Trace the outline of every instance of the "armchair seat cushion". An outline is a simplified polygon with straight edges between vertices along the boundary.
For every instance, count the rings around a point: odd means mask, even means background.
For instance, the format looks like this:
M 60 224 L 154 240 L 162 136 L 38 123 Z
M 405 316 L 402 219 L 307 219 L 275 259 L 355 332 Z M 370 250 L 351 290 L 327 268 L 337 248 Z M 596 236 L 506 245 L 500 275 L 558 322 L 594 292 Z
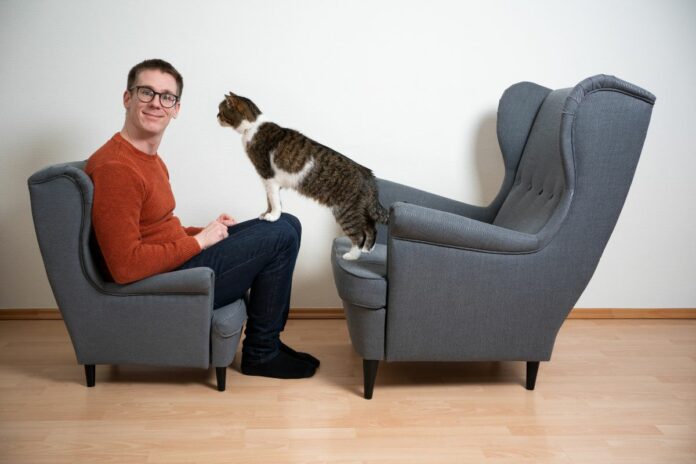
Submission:
M 343 259 L 342 255 L 350 250 L 351 244 L 347 237 L 340 237 L 335 239 L 333 243 L 332 258 L 333 273 L 337 290 L 341 299 L 354 305 L 370 309 L 378 309 L 386 307 L 387 291 L 387 282 L 386 278 L 387 268 L 387 247 L 383 244 L 376 244 L 374 250 L 370 253 L 362 253 L 358 260 L 352 261 Z
M 240 333 L 247 317 L 245 304 L 243 299 L 239 299 L 228 305 L 219 308 L 213 311 L 213 318 L 212 325 L 214 334 L 223 338 L 228 338 Z
M 222 367 L 230 365 L 234 358 L 242 332 L 243 325 L 247 318 L 246 307 L 244 299 L 239 299 L 232 303 L 214 310 L 212 315 L 211 344 L 211 363 L 216 367 Z

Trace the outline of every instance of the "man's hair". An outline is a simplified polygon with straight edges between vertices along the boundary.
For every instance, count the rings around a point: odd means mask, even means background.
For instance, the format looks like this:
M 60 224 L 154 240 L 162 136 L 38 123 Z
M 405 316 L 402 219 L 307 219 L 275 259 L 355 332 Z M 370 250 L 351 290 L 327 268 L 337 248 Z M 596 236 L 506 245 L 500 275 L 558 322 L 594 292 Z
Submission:
M 178 87 L 177 94 L 180 98 L 183 91 L 183 79 L 180 73 L 169 63 L 160 59 L 148 59 L 137 64 L 129 71 L 127 81 L 127 89 L 131 89 L 135 84 L 135 82 L 140 72 L 144 70 L 158 70 L 164 73 L 170 74 L 176 81 Z

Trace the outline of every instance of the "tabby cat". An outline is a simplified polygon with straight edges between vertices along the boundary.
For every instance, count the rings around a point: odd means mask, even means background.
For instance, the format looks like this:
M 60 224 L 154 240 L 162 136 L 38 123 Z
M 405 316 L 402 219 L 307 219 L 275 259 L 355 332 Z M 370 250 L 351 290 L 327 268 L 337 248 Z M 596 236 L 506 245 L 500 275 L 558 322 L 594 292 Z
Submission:
M 387 224 L 388 212 L 379 202 L 375 178 L 371 170 L 358 164 L 332 149 L 318 143 L 295 130 L 285 128 L 263 119 L 261 111 L 250 99 L 229 93 L 219 105 L 218 120 L 221 125 L 233 128 L 242 135 L 244 149 L 262 179 L 267 195 L 268 208 L 259 218 L 273 222 L 281 216 L 280 188 L 291 188 L 329 207 L 341 228 L 351 241 L 352 248 L 342 256 L 347 260 L 357 260 L 362 252 L 372 252 L 376 237 L 376 223 Z

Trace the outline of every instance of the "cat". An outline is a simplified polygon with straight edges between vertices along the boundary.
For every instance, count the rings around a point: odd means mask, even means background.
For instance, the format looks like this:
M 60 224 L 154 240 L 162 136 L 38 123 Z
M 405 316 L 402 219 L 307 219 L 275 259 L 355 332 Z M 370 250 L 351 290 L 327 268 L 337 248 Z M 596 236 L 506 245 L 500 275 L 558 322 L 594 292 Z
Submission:
M 230 92 L 219 105 L 218 120 L 221 126 L 232 128 L 241 134 L 245 151 L 262 179 L 266 191 L 268 207 L 266 211 L 260 215 L 260 219 L 273 222 L 281 216 L 280 188 L 290 188 L 330 208 L 338 224 L 351 241 L 351 249 L 342 256 L 345 260 L 357 260 L 362 252 L 369 253 L 374 247 L 376 236 L 376 223 L 387 224 L 389 213 L 379 202 L 376 181 L 372 171 L 330 148 L 320 144 L 295 130 L 282 127 L 264 119 L 258 107 L 249 99 Z

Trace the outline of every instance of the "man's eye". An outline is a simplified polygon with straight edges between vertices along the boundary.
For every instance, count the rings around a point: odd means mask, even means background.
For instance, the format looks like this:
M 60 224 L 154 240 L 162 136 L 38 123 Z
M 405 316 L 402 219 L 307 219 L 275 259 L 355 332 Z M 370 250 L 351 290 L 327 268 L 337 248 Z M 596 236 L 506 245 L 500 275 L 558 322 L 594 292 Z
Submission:
M 171 94 L 163 94 L 162 97 L 165 101 L 170 102 L 175 102 L 176 100 L 176 96 Z
M 154 95 L 154 91 L 150 90 L 152 89 L 143 88 L 142 90 L 141 88 L 141 93 L 149 97 Z

